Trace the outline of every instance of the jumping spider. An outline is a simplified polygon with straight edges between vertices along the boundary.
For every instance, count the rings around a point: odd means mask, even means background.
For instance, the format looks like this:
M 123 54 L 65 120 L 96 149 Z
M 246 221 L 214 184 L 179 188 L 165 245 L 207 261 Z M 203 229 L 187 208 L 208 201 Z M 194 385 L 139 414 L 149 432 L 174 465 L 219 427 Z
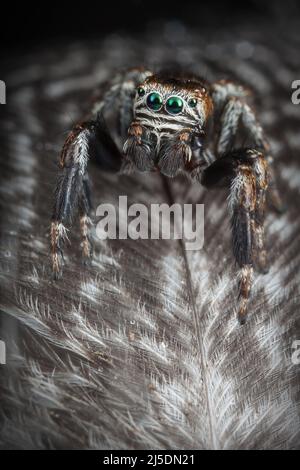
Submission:
M 53 273 L 56 279 L 61 275 L 63 256 L 62 246 L 66 236 L 65 224 L 79 207 L 83 257 L 88 260 L 92 253 L 89 231 L 91 223 L 89 216 L 92 208 L 87 164 L 90 157 L 95 157 L 103 168 L 119 171 L 136 168 L 140 171 L 160 171 L 164 176 L 173 177 L 179 172 L 187 173 L 206 187 L 226 186 L 229 190 L 229 209 L 231 221 L 234 257 L 239 268 L 239 295 L 238 316 L 241 322 L 245 321 L 254 268 L 261 272 L 267 272 L 266 252 L 264 245 L 264 224 L 267 188 L 269 200 L 276 210 L 281 211 L 281 203 L 275 184 L 269 147 L 261 127 L 250 104 L 251 93 L 243 86 L 224 80 L 209 84 L 200 77 L 162 73 L 156 74 L 144 69 L 135 69 L 118 74 L 106 87 L 100 89 L 88 117 L 74 127 L 68 136 L 63 147 L 60 159 L 61 176 L 57 186 L 51 228 L 51 246 Z M 242 131 L 251 145 L 246 147 L 237 143 Z M 106 122 L 110 123 L 109 131 Z

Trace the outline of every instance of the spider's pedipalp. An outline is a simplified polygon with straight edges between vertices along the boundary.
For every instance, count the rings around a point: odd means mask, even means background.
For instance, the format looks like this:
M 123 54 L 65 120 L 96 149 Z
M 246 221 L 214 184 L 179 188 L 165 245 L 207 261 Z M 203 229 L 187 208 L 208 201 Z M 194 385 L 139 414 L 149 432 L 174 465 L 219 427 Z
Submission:
M 161 150 L 158 162 L 158 166 L 160 170 L 160 172 L 166 176 L 172 177 L 175 176 L 180 169 L 184 169 L 191 160 L 192 155 L 191 142 L 191 134 L 188 129 L 174 135 L 174 137 L 167 139 L 162 143 Z
M 150 140 L 151 138 L 149 131 L 138 123 L 134 121 L 129 128 L 128 133 L 128 137 L 124 145 L 123 150 L 124 154 L 128 160 L 132 162 L 139 171 L 150 171 L 154 169 L 155 146 L 154 142 Z

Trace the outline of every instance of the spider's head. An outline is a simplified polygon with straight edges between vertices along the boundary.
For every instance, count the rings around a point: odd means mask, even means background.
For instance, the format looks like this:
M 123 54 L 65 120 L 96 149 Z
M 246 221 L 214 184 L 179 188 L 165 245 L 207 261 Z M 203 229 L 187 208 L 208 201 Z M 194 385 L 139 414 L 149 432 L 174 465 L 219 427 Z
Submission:
M 204 135 L 206 122 L 212 110 L 212 102 L 207 84 L 201 80 L 193 78 L 175 78 L 163 75 L 152 75 L 137 87 L 134 103 L 134 119 L 129 129 L 129 137 L 124 146 L 124 152 L 135 164 L 139 170 L 144 171 L 158 169 L 168 176 L 174 176 L 178 170 L 183 168 L 189 163 L 196 140 L 199 148 L 199 138 Z

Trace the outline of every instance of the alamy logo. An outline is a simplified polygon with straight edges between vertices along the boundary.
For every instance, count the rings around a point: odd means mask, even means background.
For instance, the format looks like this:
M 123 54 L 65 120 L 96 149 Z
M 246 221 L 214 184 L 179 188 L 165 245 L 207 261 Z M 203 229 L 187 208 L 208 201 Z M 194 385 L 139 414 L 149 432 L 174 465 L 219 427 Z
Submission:
M 167 204 L 150 204 L 149 207 L 143 204 L 133 204 L 128 206 L 127 196 L 119 196 L 119 204 L 117 208 L 113 205 L 108 203 L 97 206 L 96 215 L 101 218 L 96 227 L 96 233 L 99 239 L 103 240 L 110 239 L 125 239 L 129 238 L 133 240 L 144 239 L 184 240 L 186 250 L 199 250 L 203 247 L 204 241 L 204 204 L 185 204 L 183 205 L 174 203 L 171 207 Z
M 295 90 L 292 94 L 291 99 L 292 103 L 296 105 L 299 105 L 300 103 L 300 80 L 294 80 L 291 86 L 293 90 Z
M 5 342 L 0 340 L 0 365 L 5 365 L 6 363 L 6 347 Z
M 292 344 L 292 348 L 294 351 L 292 354 L 292 363 L 295 365 L 300 365 L 300 340 L 294 340 Z
M 6 104 L 6 86 L 4 81 L 0 80 L 0 104 Z

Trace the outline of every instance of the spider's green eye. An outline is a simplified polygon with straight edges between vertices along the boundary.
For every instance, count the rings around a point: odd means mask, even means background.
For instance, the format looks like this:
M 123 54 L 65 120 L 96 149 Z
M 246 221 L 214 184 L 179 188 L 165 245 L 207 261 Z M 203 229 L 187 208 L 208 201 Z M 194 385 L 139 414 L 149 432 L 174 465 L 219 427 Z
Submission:
M 183 107 L 183 102 L 181 98 L 174 96 L 168 99 L 166 103 L 166 109 L 169 113 L 174 114 L 178 114 L 182 111 Z
M 141 97 L 145 95 L 145 89 L 143 87 L 139 87 L 137 91 L 139 96 Z
M 161 95 L 158 93 L 154 92 L 150 94 L 149 95 L 147 98 L 147 106 L 151 109 L 155 111 L 157 111 L 160 109 L 161 109 L 163 102 Z
M 193 108 L 197 106 L 197 100 L 196 98 L 192 98 L 188 101 L 188 105 Z

